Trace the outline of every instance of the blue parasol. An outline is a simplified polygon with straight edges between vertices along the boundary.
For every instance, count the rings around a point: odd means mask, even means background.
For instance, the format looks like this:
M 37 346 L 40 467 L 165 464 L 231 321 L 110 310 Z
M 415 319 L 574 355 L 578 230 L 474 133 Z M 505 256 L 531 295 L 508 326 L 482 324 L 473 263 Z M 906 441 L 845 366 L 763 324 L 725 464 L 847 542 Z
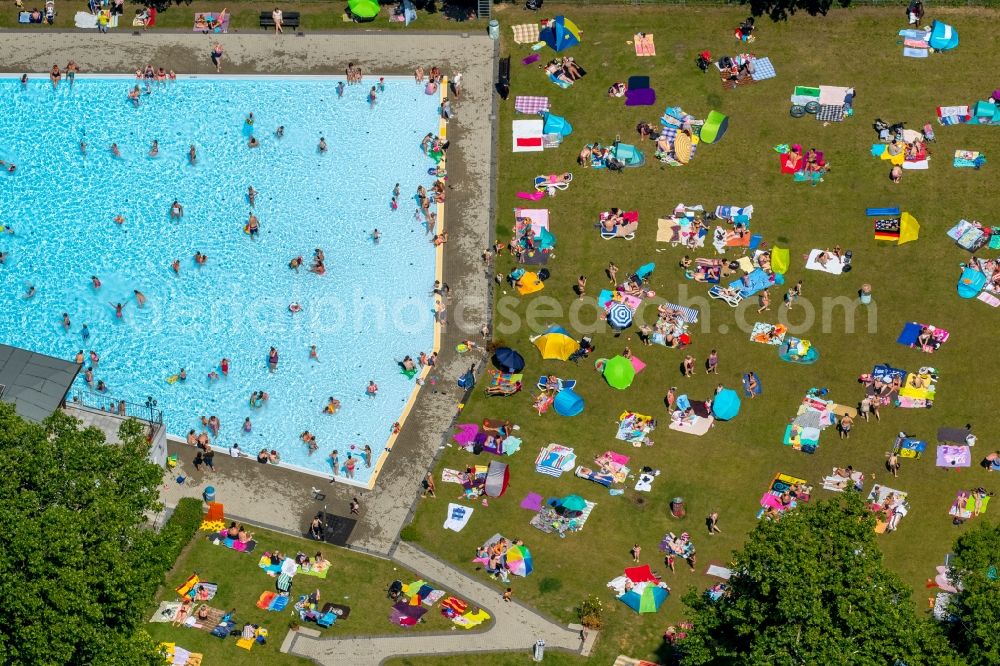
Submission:
M 632 324 L 633 316 L 632 310 L 626 305 L 622 303 L 613 303 L 608 311 L 607 320 L 614 329 L 623 329 L 627 328 Z

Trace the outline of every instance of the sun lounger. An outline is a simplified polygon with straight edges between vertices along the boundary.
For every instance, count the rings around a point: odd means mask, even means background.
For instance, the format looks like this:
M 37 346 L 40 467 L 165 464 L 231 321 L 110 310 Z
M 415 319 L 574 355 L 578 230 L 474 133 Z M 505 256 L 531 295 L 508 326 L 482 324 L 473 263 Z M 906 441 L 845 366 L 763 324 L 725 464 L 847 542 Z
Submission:
M 569 379 L 568 380 L 558 379 L 558 385 L 555 390 L 559 391 L 576 388 L 576 380 Z M 538 379 L 537 388 L 540 390 L 549 390 L 553 387 L 547 386 L 547 376 L 543 375 Z
M 545 176 L 537 176 L 534 180 L 534 185 L 537 190 L 545 190 L 551 187 L 560 190 L 567 190 L 571 181 L 572 183 L 572 175 L 570 172 L 567 179 L 563 180 L 560 175 L 556 174 Z
M 719 285 L 714 285 L 709 292 L 709 296 L 716 299 L 722 300 L 732 307 L 737 307 L 743 299 L 743 297 L 739 292 L 729 288 L 724 288 Z

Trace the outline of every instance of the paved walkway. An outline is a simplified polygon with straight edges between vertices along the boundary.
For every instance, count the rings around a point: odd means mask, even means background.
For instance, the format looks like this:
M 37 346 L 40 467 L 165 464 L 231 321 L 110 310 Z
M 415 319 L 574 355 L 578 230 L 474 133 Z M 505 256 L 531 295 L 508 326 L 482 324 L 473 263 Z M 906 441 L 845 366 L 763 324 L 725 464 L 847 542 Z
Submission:
M 527 654 L 537 639 L 545 640 L 546 648 L 580 653 L 582 643 L 579 631 L 560 626 L 516 602 L 504 603 L 497 591 L 465 575 L 413 545 L 401 543 L 394 553 L 394 560 L 463 599 L 472 600 L 493 616 L 494 622 L 490 628 L 481 632 L 458 629 L 448 634 L 417 634 L 387 637 L 317 638 L 298 634 L 291 642 L 288 652 L 326 664 L 350 664 L 354 666 L 377 666 L 389 658 L 399 656 L 466 654 L 477 652 L 519 652 Z

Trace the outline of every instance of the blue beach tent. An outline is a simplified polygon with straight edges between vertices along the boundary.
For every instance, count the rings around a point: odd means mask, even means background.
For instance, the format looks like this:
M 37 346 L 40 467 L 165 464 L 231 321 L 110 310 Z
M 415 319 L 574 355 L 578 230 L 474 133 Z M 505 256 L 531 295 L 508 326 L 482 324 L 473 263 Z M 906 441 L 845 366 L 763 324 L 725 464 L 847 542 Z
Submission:
M 540 39 L 556 52 L 560 52 L 577 44 L 580 42 L 580 32 L 578 27 L 571 21 L 560 15 L 556 17 L 550 25 L 540 32 Z

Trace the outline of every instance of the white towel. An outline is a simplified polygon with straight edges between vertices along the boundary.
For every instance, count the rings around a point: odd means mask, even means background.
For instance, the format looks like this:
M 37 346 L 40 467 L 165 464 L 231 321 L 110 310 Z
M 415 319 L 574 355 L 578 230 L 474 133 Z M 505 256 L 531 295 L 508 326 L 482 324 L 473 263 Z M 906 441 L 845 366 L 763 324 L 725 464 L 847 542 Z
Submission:
M 819 103 L 822 105 L 840 106 L 844 104 L 849 88 L 838 86 L 830 86 L 820 85 L 820 92 Z
M 650 492 L 652 483 L 656 478 L 652 475 L 648 474 L 641 474 L 634 488 L 637 491 Z
M 826 267 L 816 261 L 817 257 L 824 251 L 819 249 L 813 249 L 809 255 L 805 268 L 811 270 L 815 270 L 837 275 L 843 273 L 843 261 L 839 259 L 831 254 L 827 262 Z
M 449 529 L 458 532 L 462 530 L 468 522 L 473 512 L 473 508 L 453 503 L 449 503 L 448 508 L 447 518 L 443 526 L 445 529 Z
M 929 170 L 929 161 L 930 160 L 926 159 L 918 161 L 906 161 L 901 165 L 904 170 Z
M 716 565 L 710 565 L 706 571 L 706 575 L 714 576 L 728 581 L 732 576 L 734 572 L 730 569 Z

